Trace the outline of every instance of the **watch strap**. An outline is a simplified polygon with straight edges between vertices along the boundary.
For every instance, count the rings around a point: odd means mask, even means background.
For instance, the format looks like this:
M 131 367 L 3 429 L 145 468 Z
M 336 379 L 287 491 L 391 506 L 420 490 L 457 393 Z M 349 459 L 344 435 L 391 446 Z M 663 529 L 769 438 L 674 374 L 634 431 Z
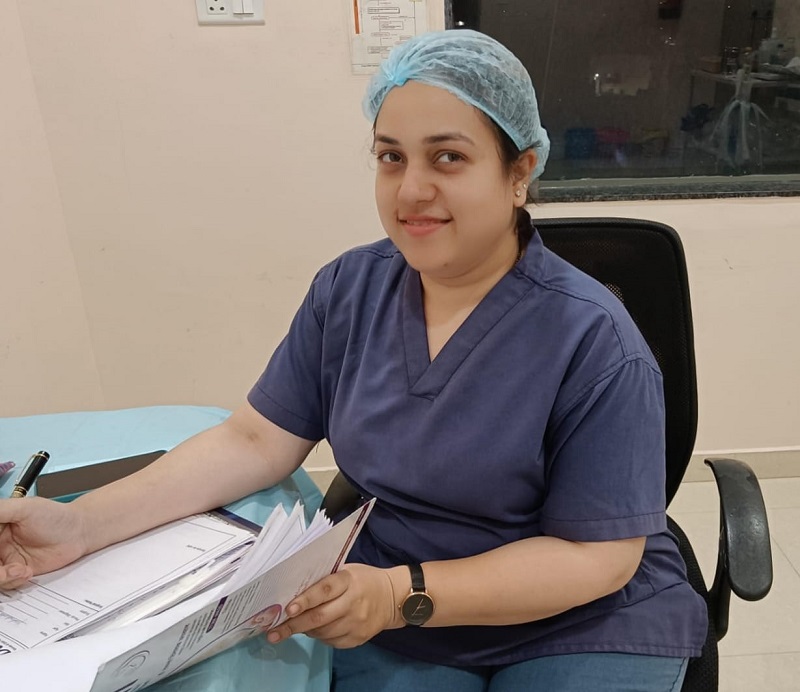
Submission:
M 412 592 L 425 592 L 426 588 L 425 585 L 424 574 L 421 565 L 418 563 L 408 565 L 411 577 L 411 588 Z

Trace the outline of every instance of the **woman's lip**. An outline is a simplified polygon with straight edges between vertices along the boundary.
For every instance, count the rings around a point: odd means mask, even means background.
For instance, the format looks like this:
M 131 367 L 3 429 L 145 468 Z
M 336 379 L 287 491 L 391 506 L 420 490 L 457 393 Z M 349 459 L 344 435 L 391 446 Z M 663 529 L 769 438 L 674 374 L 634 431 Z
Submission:
M 403 226 L 406 232 L 410 235 L 419 237 L 433 233 L 449 222 L 449 220 L 430 218 L 421 218 L 412 218 L 400 219 L 400 222 Z

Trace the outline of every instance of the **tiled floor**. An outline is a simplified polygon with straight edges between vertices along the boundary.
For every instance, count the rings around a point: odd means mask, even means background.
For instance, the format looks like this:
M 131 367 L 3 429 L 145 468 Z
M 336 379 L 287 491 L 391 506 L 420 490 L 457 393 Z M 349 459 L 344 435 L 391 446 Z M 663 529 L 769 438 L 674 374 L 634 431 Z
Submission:
M 772 540 L 774 583 L 771 591 L 765 599 L 757 602 L 745 602 L 732 597 L 729 632 L 720 644 L 720 692 L 794 692 L 800 689 L 800 534 L 800 478 L 760 480 L 766 504 Z M 712 481 L 684 483 L 669 509 L 669 513 L 686 532 L 694 548 L 707 583 L 713 579 L 716 560 L 718 529 L 718 500 L 715 485 Z

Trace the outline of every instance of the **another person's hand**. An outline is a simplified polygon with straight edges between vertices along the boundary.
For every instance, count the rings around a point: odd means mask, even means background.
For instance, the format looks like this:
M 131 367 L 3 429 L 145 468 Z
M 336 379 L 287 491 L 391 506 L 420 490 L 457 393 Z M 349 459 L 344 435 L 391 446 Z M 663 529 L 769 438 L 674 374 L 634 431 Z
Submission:
M 336 648 L 350 648 L 364 643 L 382 630 L 403 626 L 398 617 L 391 580 L 386 570 L 359 564 L 348 564 L 335 574 L 329 575 L 307 589 L 293 600 L 286 608 L 289 619 L 268 632 L 268 641 L 275 643 L 299 633 L 303 633 Z
M 67 565 L 83 555 L 86 550 L 83 539 L 81 514 L 77 509 L 66 504 L 35 497 L 19 499 L 0 500 L 0 589 L 12 589 L 21 586 L 34 575 L 46 573 Z

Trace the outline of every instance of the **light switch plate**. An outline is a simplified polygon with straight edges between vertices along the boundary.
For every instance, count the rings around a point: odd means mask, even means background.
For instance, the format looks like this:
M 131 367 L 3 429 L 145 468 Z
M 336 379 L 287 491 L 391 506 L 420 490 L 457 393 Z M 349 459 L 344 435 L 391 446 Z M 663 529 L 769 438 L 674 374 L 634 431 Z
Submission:
M 195 0 L 199 25 L 206 25 L 210 24 L 227 25 L 252 24 L 264 24 L 264 0 L 253 0 L 252 5 L 253 13 L 243 13 L 241 10 L 250 8 L 241 0 Z

